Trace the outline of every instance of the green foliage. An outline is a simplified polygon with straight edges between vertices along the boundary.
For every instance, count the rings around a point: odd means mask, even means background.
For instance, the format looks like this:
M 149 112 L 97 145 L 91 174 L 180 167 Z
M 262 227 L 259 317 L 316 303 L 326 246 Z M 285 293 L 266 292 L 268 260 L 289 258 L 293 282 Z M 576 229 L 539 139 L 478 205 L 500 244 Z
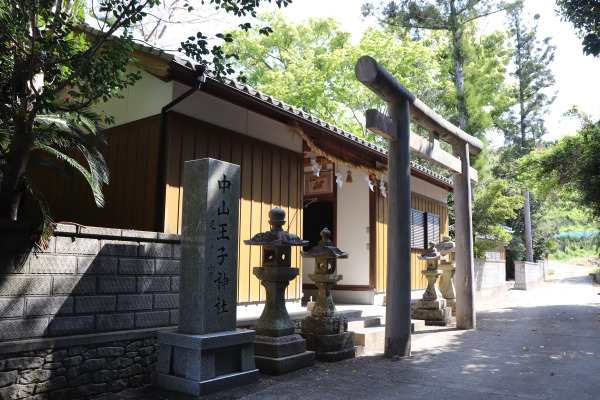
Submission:
M 498 96 L 502 89 L 504 69 L 507 63 L 502 34 L 496 33 L 478 43 L 475 39 L 477 30 L 475 21 L 495 13 L 510 9 L 523 1 L 507 3 L 490 0 L 477 1 L 467 0 L 405 0 L 397 2 L 389 2 L 376 9 L 371 2 L 362 7 L 363 16 L 376 16 L 382 26 L 411 35 L 418 40 L 424 37 L 439 36 L 438 31 L 447 36 L 448 50 L 443 59 L 447 65 L 442 70 L 446 75 L 441 78 L 453 82 L 454 90 L 446 95 L 446 103 L 454 108 L 455 117 L 446 117 L 468 133 L 481 136 L 491 123 L 489 111 L 484 111 L 486 106 L 499 107 L 506 105 L 505 96 Z M 472 45 L 477 44 L 483 51 L 478 52 Z
M 485 258 L 486 251 L 497 246 L 499 242 L 506 246 L 511 239 L 511 236 L 504 228 L 508 220 L 516 216 L 515 210 L 523 206 L 523 197 L 519 195 L 506 196 L 503 192 L 507 192 L 507 181 L 498 180 L 485 184 L 479 184 L 475 186 L 475 199 L 472 204 L 473 232 L 483 240 L 474 243 L 474 256 L 478 258 Z
M 564 20 L 571 22 L 578 31 L 580 38 L 582 38 L 583 52 L 588 55 L 592 55 L 597 57 L 600 53 L 600 8 L 597 0 L 557 0 L 556 3 L 559 8 L 559 13 L 562 14 Z
M 587 257 L 591 255 L 597 255 L 598 253 L 600 242 L 597 234 L 587 234 L 589 235 L 580 236 L 566 235 L 556 238 L 556 244 L 557 242 L 556 250 L 548 258 L 561 261 Z
M 410 40 L 400 41 L 390 34 L 372 29 L 366 30 L 358 45 L 351 44 L 349 33 L 341 31 L 336 20 L 313 18 L 299 24 L 286 21 L 280 13 L 268 13 L 259 16 L 259 21 L 273 27 L 274 33 L 266 37 L 260 34 L 257 29 L 246 32 L 235 32 L 236 40 L 223 46 L 227 52 L 237 52 L 241 57 L 233 64 L 248 77 L 247 82 L 255 88 L 351 132 L 360 134 L 373 141 L 379 140 L 364 128 L 363 114 L 366 109 L 373 108 L 385 111 L 386 104 L 361 84 L 355 77 L 354 68 L 356 61 L 365 54 L 373 55 L 392 75 L 400 77 L 407 88 L 433 101 L 442 93 L 434 79 L 438 72 L 434 50 L 425 43 L 414 42 Z
M 542 151 L 532 153 L 525 158 L 519 170 L 521 176 L 542 193 L 550 193 L 558 191 L 569 192 L 574 192 L 579 203 L 590 210 L 595 217 L 600 217 L 600 156 L 600 121 L 594 122 L 586 115 L 574 110 L 573 112 L 579 115 L 582 125 L 577 135 L 564 137 L 554 146 Z
M 100 142 L 89 131 L 95 130 L 86 111 L 93 104 L 115 97 L 121 97 L 120 92 L 140 79 L 142 75 L 137 71 L 128 72 L 134 41 L 131 31 L 160 4 L 161 0 L 102 0 L 88 4 L 98 24 L 96 34 L 83 34 L 80 29 L 85 14 L 82 0 L 38 0 L 32 1 L 6 0 L 0 3 L 0 143 L 0 161 L 2 176 L 0 187 L 0 218 L 16 219 L 22 193 L 27 189 L 41 199 L 32 183 L 25 179 L 31 151 L 40 149 L 67 162 L 74 169 L 82 173 L 90 185 L 98 206 L 102 205 L 101 186 L 105 181 L 100 153 L 80 141 L 85 139 L 95 146 Z M 183 51 L 201 64 L 211 66 L 217 76 L 235 72 L 227 60 L 236 54 L 226 54 L 219 45 L 210 48 L 205 35 L 199 32 L 181 45 Z M 237 16 L 255 15 L 260 0 L 201 0 Z M 67 146 L 83 153 L 89 164 L 87 168 L 78 164 L 64 150 Z M 280 7 L 288 4 L 291 0 L 273 0 Z M 227 35 L 217 34 L 224 41 L 232 40 Z M 272 31 L 266 27 L 260 30 L 263 34 Z M 251 24 L 243 24 L 243 29 L 251 29 Z M 73 134 L 77 130 L 88 132 Z

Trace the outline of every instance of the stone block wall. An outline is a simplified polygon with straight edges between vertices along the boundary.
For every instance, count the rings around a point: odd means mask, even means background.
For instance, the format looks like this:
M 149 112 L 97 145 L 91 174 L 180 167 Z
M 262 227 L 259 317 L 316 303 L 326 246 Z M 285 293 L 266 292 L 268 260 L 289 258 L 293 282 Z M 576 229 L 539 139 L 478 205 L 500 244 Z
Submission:
M 40 251 L 34 246 L 36 230 L 31 224 L 9 221 L 0 221 L 0 338 L 0 342 L 24 339 L 54 337 L 172 326 L 177 324 L 178 312 L 180 236 L 160 233 L 64 225 L 59 224 L 47 250 Z
M 88 227 L 65 224 L 58 225 L 47 249 L 41 251 L 36 245 L 40 226 L 16 221 L 0 221 L 0 399 L 88 399 L 102 393 L 115 392 L 150 382 L 158 356 L 157 331 L 177 326 L 179 299 L 180 236 L 160 233 Z
M 506 269 L 504 260 L 475 259 L 474 266 L 474 277 L 475 301 L 486 301 L 506 295 Z
M 535 263 L 522 261 L 515 261 L 515 285 L 514 289 L 521 290 L 527 290 L 532 288 L 539 283 L 540 275 L 540 268 L 538 263 L 536 261 Z
M 6 346 L 0 346 L 0 399 L 21 399 L 44 400 L 49 399 L 82 400 L 92 398 L 99 395 L 119 391 L 129 387 L 136 387 L 150 382 L 158 359 L 158 347 L 155 331 L 133 331 L 117 340 L 106 334 L 101 335 L 91 342 L 83 337 L 73 338 L 62 338 L 58 340 L 43 339 L 32 342 L 15 343 L 10 349 Z

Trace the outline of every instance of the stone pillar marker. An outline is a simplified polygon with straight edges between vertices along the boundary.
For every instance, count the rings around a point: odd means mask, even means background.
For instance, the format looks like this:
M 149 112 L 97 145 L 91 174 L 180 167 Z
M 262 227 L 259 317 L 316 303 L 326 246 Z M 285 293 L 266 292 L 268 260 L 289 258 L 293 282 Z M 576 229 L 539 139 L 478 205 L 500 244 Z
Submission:
M 454 276 L 456 267 L 454 258 L 455 254 L 455 245 L 450 236 L 444 235 L 441 242 L 436 245 L 438 252 L 442 255 L 448 258 L 444 261 L 440 260 L 439 268 L 442 272 L 439 287 L 442 296 L 446 301 L 446 305 L 452 309 L 452 315 L 456 315 L 456 296 L 454 280 Z
M 331 295 L 331 287 L 344 277 L 336 274 L 337 264 L 337 259 L 348 259 L 348 254 L 340 250 L 332 244 L 330 231 L 325 227 L 321 233 L 322 240 L 309 251 L 301 252 L 303 257 L 315 259 L 315 273 L 307 275 L 318 288 L 318 296 L 310 316 L 304 319 L 302 323 L 302 335 L 307 341 L 307 348 L 315 352 L 316 358 L 323 361 L 340 361 L 355 357 L 354 338 L 354 332 L 347 332 L 348 324 L 346 318 L 338 314 Z
M 257 323 L 254 328 L 257 336 L 254 343 L 255 361 L 257 367 L 262 372 L 274 375 L 279 375 L 313 365 L 315 354 L 311 351 L 306 351 L 306 341 L 299 335 L 295 333 L 295 326 L 288 313 L 285 304 L 285 291 L 290 281 L 299 275 L 299 268 L 291 268 L 291 246 L 303 246 L 309 243 L 282 229 L 285 222 L 285 211 L 279 208 L 274 208 L 269 213 L 270 231 L 256 234 L 252 239 L 243 241 L 248 245 L 263 246 L 262 266 L 253 268 L 254 275 L 259 278 L 266 291 L 266 302 L 265 307 Z
M 427 262 L 427 268 L 421 272 L 425 275 L 428 281 L 428 285 L 423 295 L 422 299 L 418 301 L 417 306 L 413 311 L 413 318 L 424 320 L 426 325 L 438 325 L 445 326 L 449 324 L 451 320 L 451 308 L 446 306 L 446 301 L 442 296 L 436 284 L 437 279 L 442 272 L 438 267 L 438 261 L 445 261 L 446 257 L 442 256 L 438 253 L 434 243 L 430 242 L 428 251 L 418 258 Z
M 256 333 L 251 330 L 236 330 L 238 225 L 240 176 L 240 166 L 208 158 L 184 162 L 184 168 L 181 265 L 179 305 L 179 323 L 177 331 L 164 331 L 157 333 L 160 350 L 154 384 L 169 390 L 197 396 L 258 381 L 258 372 L 254 364 L 252 343 Z

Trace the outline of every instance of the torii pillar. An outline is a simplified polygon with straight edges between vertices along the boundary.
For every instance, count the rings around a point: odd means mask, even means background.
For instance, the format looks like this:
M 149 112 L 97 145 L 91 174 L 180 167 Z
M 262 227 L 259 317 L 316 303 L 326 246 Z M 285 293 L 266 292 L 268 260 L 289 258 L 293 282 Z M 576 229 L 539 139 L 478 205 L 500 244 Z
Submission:
M 411 196 L 410 179 L 410 151 L 413 146 L 416 153 L 454 172 L 456 251 L 456 304 L 457 329 L 474 329 L 476 324 L 473 281 L 473 241 L 471 201 L 471 180 L 477 180 L 477 173 L 469 165 L 469 153 L 478 153 L 484 147 L 481 141 L 467 134 L 444 119 L 419 100 L 371 57 L 365 56 L 359 59 L 355 68 L 355 73 L 359 81 L 388 103 L 388 112 L 392 121 L 392 128 L 374 131 L 389 140 L 388 167 L 389 190 L 388 205 L 389 222 L 388 227 L 388 273 L 386 293 L 386 333 L 385 356 L 410 356 L 410 336 L 411 328 L 410 313 L 411 297 L 410 200 Z M 439 137 L 453 146 L 453 157 L 443 151 L 434 143 L 427 144 L 421 143 L 422 139 L 410 132 L 411 119 L 428 130 L 434 141 Z
M 391 132 L 384 136 L 389 140 L 388 155 L 388 213 L 389 217 L 388 228 L 388 260 L 386 300 L 385 357 L 409 356 L 411 349 L 411 199 L 410 154 L 410 126 L 409 99 L 414 96 L 371 57 L 363 57 L 356 63 L 355 72 L 359 81 L 388 103 L 388 112 L 393 121 Z

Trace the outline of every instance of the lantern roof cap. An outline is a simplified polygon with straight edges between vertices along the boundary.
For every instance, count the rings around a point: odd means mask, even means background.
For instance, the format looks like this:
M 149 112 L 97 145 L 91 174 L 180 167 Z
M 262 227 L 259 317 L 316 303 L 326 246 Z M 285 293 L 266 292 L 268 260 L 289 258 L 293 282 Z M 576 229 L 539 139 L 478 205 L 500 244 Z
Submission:
M 455 252 L 455 243 L 451 241 L 451 237 L 446 235 L 444 235 L 442 239 L 442 242 L 439 242 L 436 246 L 436 247 L 440 254 L 444 254 L 453 253 Z
M 271 227 L 270 231 L 258 233 L 248 240 L 244 240 L 244 243 L 248 245 L 273 246 L 306 246 L 309 242 L 301 239 L 296 235 L 283 230 L 283 226 L 285 223 L 285 211 L 277 207 L 269 211 L 269 223 Z
M 331 238 L 332 234 L 330 230 L 324 227 L 320 234 L 322 239 L 318 243 L 318 244 L 308 251 L 301 251 L 302 256 L 309 258 L 335 258 L 344 259 L 348 258 L 348 253 L 342 251 L 333 245 Z

